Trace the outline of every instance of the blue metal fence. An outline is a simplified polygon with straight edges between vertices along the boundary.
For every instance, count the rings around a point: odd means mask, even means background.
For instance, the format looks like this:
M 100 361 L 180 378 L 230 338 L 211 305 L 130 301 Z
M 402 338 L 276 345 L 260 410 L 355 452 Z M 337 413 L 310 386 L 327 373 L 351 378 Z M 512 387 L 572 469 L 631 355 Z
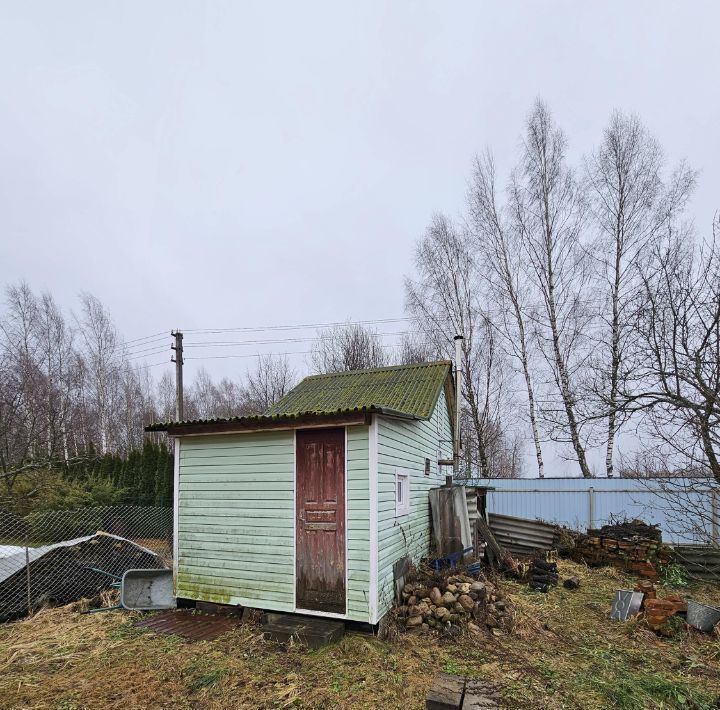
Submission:
M 660 526 L 665 541 L 671 543 L 720 543 L 720 488 L 713 483 L 687 479 L 617 479 L 546 478 L 542 479 L 474 479 L 466 484 L 495 488 L 487 496 L 488 512 L 556 523 L 580 530 L 600 526 L 619 519 L 640 519 Z

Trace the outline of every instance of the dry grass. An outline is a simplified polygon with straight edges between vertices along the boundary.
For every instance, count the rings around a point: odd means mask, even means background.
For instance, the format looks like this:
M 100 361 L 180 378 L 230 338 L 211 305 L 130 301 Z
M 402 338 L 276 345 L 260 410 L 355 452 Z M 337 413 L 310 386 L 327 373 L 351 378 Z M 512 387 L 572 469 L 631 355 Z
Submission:
M 383 643 L 367 635 L 351 634 L 335 646 L 315 651 L 263 642 L 256 627 L 242 627 L 213 642 L 190 642 L 132 627 L 135 615 L 115 612 L 80 616 L 78 605 L 41 611 L 31 619 L 0 626 L 0 703 L 3 708 L 239 708 L 308 707 L 347 708 L 421 708 L 434 673 L 444 671 L 495 680 L 501 687 L 506 708 L 712 708 L 720 702 L 720 639 L 686 630 L 679 624 L 670 639 L 660 639 L 637 622 L 621 624 L 606 621 L 614 589 L 631 586 L 631 581 L 612 569 L 592 571 L 569 563 L 560 563 L 563 575 L 578 574 L 585 584 L 576 592 L 558 589 L 545 596 L 509 582 L 503 587 L 514 604 L 511 622 L 512 632 L 448 640 L 420 634 L 404 634 L 395 643 Z M 720 587 L 706 586 L 691 590 L 695 598 L 720 604 Z

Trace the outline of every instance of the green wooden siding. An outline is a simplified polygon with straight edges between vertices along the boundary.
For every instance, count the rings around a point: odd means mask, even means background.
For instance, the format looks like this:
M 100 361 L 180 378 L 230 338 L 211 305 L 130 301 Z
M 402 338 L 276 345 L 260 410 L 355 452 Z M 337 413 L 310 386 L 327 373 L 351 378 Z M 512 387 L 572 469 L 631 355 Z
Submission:
M 369 453 L 368 426 L 363 426 L 347 427 L 347 494 L 346 498 L 347 516 L 347 572 L 348 601 L 347 614 L 350 619 L 369 622 L 369 473 L 368 469 Z
M 294 539 L 294 432 L 288 431 L 184 437 L 180 445 L 177 596 L 186 598 L 292 612 L 295 608 Z M 360 621 L 368 621 L 369 552 L 368 491 L 368 427 L 347 427 L 347 517 L 348 617 Z
M 429 421 L 407 421 L 379 416 L 378 431 L 378 609 L 379 618 L 392 607 L 394 596 L 393 565 L 396 560 L 406 555 L 416 562 L 430 551 L 431 522 L 428 491 L 444 482 L 445 472 L 437 467 L 437 458 L 452 458 L 452 433 L 444 394 L 442 392 Z M 410 471 L 410 513 L 396 517 L 395 496 L 395 476 L 398 468 Z M 431 461 L 430 476 L 424 475 L 426 457 Z

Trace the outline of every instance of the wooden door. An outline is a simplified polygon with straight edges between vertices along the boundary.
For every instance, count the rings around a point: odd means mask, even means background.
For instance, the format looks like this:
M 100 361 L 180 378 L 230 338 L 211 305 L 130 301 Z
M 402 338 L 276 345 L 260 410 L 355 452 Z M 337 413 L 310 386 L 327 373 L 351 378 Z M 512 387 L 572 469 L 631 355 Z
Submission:
M 296 437 L 296 602 L 297 608 L 344 614 L 346 610 L 345 586 L 345 432 L 342 428 L 298 430 Z

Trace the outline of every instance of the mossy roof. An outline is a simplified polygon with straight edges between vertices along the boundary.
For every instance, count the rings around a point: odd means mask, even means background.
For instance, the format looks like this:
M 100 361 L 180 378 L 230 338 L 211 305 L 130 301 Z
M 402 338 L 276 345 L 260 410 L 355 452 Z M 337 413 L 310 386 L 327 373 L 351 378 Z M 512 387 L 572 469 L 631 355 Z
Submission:
M 310 376 L 306 378 L 272 407 L 267 414 L 275 415 L 323 414 L 361 410 L 376 411 L 416 419 L 427 419 L 431 416 L 441 391 L 449 379 L 451 365 L 450 360 L 426 363 L 411 364 Z
M 155 423 L 146 427 L 145 431 L 167 431 L 181 427 L 201 430 L 206 425 L 228 424 L 269 426 L 274 425 L 298 426 L 307 417 L 326 419 L 330 425 L 333 417 L 350 414 L 375 413 L 426 421 L 432 414 L 441 392 L 445 391 L 449 418 L 453 422 L 454 392 L 450 360 L 308 376 L 263 415 L 174 422 Z

